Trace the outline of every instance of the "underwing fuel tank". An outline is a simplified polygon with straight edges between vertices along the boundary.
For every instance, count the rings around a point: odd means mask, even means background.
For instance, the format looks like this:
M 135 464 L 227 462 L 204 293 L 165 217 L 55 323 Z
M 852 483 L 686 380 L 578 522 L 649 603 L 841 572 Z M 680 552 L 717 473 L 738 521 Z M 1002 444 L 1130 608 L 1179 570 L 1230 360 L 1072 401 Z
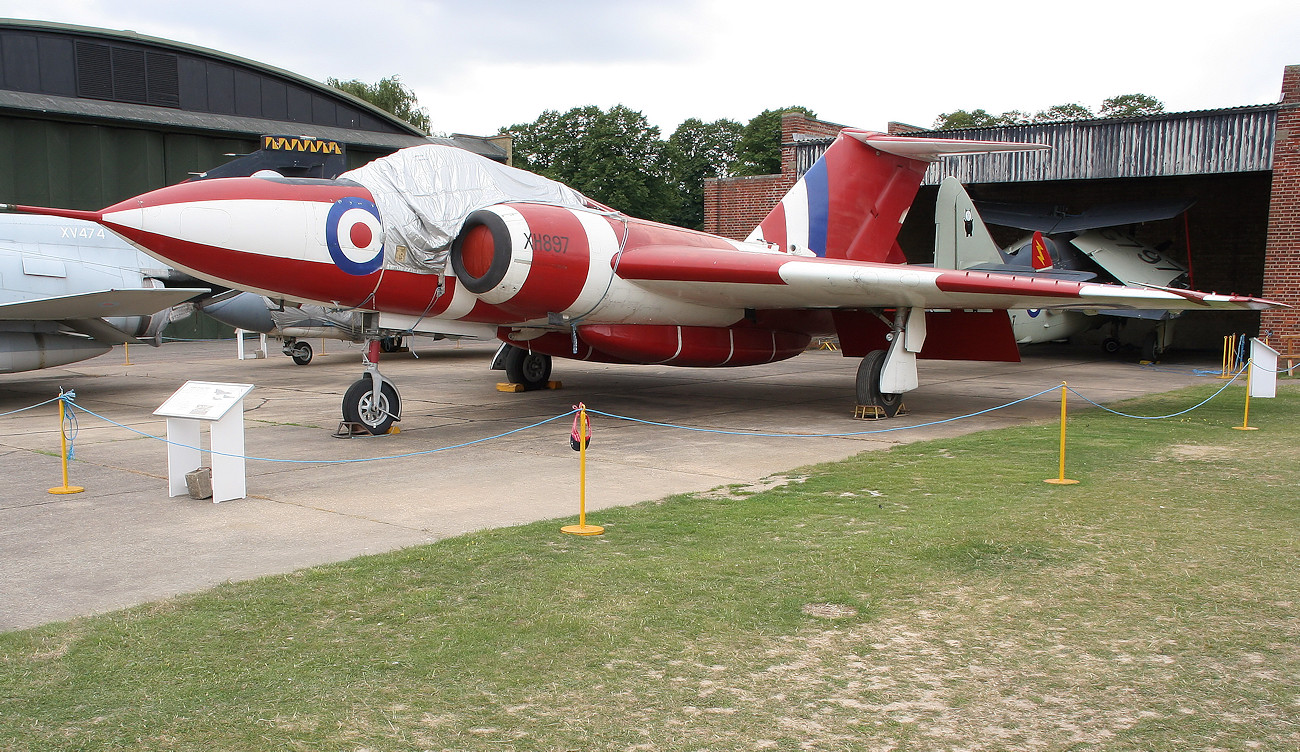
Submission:
M 98 356 L 108 352 L 112 347 L 89 338 L 50 332 L 0 332 L 0 373 L 16 373 L 66 365 Z

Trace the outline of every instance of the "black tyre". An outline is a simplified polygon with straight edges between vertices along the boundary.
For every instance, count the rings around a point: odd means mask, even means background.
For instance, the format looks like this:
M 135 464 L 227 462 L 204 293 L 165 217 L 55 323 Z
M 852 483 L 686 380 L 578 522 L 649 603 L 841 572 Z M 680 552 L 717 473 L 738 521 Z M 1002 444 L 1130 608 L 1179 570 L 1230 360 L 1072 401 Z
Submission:
M 896 416 L 903 403 L 902 393 L 883 393 L 880 389 L 880 378 L 886 354 L 885 350 L 874 350 L 864 357 L 857 371 L 856 392 L 858 404 L 879 406 L 887 418 Z
M 374 434 L 384 434 L 400 416 L 400 399 L 395 388 L 387 382 L 383 382 L 378 396 L 372 391 L 373 381 L 369 376 L 364 376 L 350 386 L 343 398 L 342 411 L 344 421 L 363 425 Z
M 1106 354 L 1113 355 L 1117 354 L 1121 348 L 1121 344 L 1118 338 L 1108 337 L 1103 340 L 1101 345 L 1103 350 Z
M 314 355 L 312 347 L 308 342 L 302 341 L 298 341 L 292 346 L 291 358 L 295 364 L 304 366 L 309 364 L 312 360 Z
M 512 346 L 505 359 L 505 369 L 509 383 L 523 384 L 528 391 L 543 388 L 547 385 L 551 373 L 552 361 L 551 356 L 526 350 Z
M 1151 362 L 1158 362 L 1163 353 L 1163 349 L 1159 345 L 1160 339 L 1157 332 L 1153 331 L 1144 336 L 1142 347 L 1142 359 Z

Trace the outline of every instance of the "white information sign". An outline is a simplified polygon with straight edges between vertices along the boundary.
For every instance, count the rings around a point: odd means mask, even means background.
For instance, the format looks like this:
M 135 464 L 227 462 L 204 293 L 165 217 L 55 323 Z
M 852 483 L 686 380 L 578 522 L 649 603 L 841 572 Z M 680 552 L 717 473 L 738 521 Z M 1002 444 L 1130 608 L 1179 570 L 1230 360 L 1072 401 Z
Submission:
M 1250 385 L 1250 397 L 1275 398 L 1278 367 L 1279 353 L 1262 340 L 1258 338 L 1252 338 L 1249 379 Z
M 200 426 L 205 423 L 210 426 L 212 489 L 214 503 L 246 497 L 243 419 L 243 399 L 255 386 L 248 384 L 233 384 L 197 381 L 188 381 L 161 405 L 153 414 L 167 418 L 169 496 L 173 497 L 188 493 L 186 474 L 202 466 L 203 452 L 200 446 Z
M 152 413 L 157 416 L 215 421 L 219 419 L 254 388 L 252 384 L 233 384 L 198 381 L 188 381 Z

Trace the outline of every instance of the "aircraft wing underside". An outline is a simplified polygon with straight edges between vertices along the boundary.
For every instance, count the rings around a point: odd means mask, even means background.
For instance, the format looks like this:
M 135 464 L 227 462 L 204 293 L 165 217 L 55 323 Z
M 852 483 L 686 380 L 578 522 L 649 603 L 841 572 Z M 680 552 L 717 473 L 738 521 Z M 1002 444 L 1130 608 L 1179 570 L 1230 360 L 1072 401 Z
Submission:
M 1135 288 L 1028 276 L 794 256 L 788 254 L 671 246 L 646 246 L 625 251 L 616 264 L 619 277 L 660 294 L 703 305 L 764 309 L 841 308 L 1015 309 L 1022 308 L 1081 310 L 1136 309 L 1195 310 L 1213 308 L 1259 310 L 1275 304 L 1255 298 L 1150 288 Z
M 5 303 L 0 303 L 0 321 L 55 321 L 151 315 L 210 291 L 206 288 L 142 288 L 138 289 L 106 290 L 62 296 L 58 296 Z

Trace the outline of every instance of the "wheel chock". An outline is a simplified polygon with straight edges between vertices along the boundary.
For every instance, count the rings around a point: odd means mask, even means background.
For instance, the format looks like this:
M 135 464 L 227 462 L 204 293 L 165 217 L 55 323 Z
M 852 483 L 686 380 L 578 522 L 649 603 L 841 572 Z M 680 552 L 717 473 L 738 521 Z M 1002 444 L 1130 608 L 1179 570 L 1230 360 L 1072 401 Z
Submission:
M 366 425 L 362 423 L 356 422 L 341 421 L 337 430 L 331 435 L 336 438 L 351 438 L 358 435 L 365 436 L 372 436 L 374 435 Z
M 498 392 L 515 393 L 528 391 L 526 385 L 522 384 L 507 382 L 500 382 L 495 386 Z M 562 382 L 557 380 L 548 381 L 545 388 L 551 390 L 555 390 L 562 389 Z
M 853 417 L 856 419 L 873 421 L 886 419 L 889 417 L 885 412 L 883 408 L 877 405 L 864 405 L 858 404 L 855 408 Z M 900 416 L 908 414 L 909 411 L 904 403 L 899 408 L 895 415 Z

